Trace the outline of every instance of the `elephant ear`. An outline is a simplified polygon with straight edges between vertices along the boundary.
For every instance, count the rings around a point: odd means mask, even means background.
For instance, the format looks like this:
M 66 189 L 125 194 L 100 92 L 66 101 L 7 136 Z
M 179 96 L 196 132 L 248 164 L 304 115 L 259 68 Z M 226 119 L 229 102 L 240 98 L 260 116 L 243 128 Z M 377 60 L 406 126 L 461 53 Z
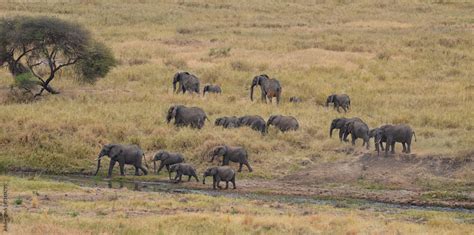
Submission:
M 117 157 L 117 155 L 118 155 L 122 152 L 122 148 L 121 150 L 120 146 L 114 145 L 112 146 L 111 147 L 108 155 L 111 159 Z
M 212 173 L 209 175 L 217 175 L 217 167 L 214 167 L 210 169 L 210 173 Z

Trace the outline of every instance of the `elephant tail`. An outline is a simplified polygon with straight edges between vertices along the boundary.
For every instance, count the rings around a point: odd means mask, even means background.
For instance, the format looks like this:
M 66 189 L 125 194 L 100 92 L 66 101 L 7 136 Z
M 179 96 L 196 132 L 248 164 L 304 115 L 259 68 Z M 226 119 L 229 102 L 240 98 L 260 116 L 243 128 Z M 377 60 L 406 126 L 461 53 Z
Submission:
M 416 135 L 414 131 L 412 133 L 413 137 L 414 135 L 415 141 L 416 143 L 417 139 L 416 141 Z

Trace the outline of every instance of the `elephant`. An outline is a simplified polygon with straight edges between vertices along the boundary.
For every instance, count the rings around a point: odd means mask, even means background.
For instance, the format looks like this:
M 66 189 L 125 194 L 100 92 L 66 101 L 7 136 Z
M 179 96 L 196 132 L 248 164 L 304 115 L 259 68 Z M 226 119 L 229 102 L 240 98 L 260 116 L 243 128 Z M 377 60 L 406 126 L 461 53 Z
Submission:
M 208 162 L 213 162 L 214 158 L 217 157 L 223 156 L 223 159 L 222 166 L 229 165 L 229 161 L 235 162 L 239 163 L 239 168 L 238 172 L 242 172 L 242 166 L 245 165 L 251 173 L 253 170 L 249 164 L 248 161 L 248 154 L 246 150 L 244 148 L 240 147 L 235 147 L 224 145 L 220 146 L 218 146 L 213 149 L 212 154 L 211 160 Z
M 178 153 L 171 153 L 166 151 L 160 150 L 162 151 L 157 152 L 154 157 L 153 160 L 154 167 L 154 171 L 157 175 L 161 171 L 163 167 L 167 167 L 166 168 L 169 173 L 170 169 L 170 165 L 181 163 L 185 162 L 184 156 L 182 154 Z M 159 166 L 158 171 L 156 171 L 156 161 L 161 161 Z
M 266 102 L 267 104 L 267 98 L 269 99 L 270 103 L 272 102 L 272 98 L 276 96 L 276 101 L 278 105 L 279 104 L 282 90 L 282 88 L 278 80 L 274 79 L 270 79 L 268 75 L 264 74 L 261 75 L 255 76 L 252 82 L 251 86 L 251 90 L 250 97 L 253 102 L 253 95 L 254 87 L 258 85 L 260 86 L 261 90 L 261 100 Z
M 376 128 L 373 129 L 369 131 L 369 138 L 374 138 L 374 143 L 378 156 L 381 148 L 382 151 L 384 151 L 384 147 L 383 145 L 384 141 L 386 144 L 386 138 L 383 134 L 383 128 L 385 128 L 390 125 L 386 125 Z
M 294 97 L 290 97 L 289 102 L 292 103 L 301 103 L 302 101 L 302 99 L 298 97 L 292 96 Z
M 403 124 L 399 125 L 386 125 L 379 128 L 380 131 L 378 135 L 375 135 L 375 142 L 380 143 L 386 140 L 385 155 L 388 155 L 389 148 L 391 148 L 391 153 L 393 154 L 395 153 L 394 148 L 396 142 L 402 143 L 403 149 L 403 153 L 411 153 L 411 145 L 412 137 L 415 137 L 416 142 L 416 134 L 409 125 Z
M 132 165 L 135 167 L 135 175 L 139 175 L 139 169 L 146 175 L 148 174 L 148 170 L 142 166 L 142 158 L 147 168 L 148 168 L 143 150 L 139 146 L 135 145 L 108 144 L 103 146 L 103 147 L 98 156 L 97 161 L 97 169 L 94 175 L 97 175 L 99 170 L 101 166 L 100 162 L 103 157 L 107 156 L 111 159 L 110 163 L 107 177 L 110 178 L 112 174 L 113 168 L 116 162 L 118 162 L 120 167 L 120 172 L 123 177 L 124 175 L 124 168 L 125 164 Z
M 209 120 L 205 112 L 201 108 L 197 107 L 187 107 L 183 105 L 176 105 L 170 107 L 168 111 L 166 120 L 168 124 L 174 117 L 175 121 L 175 126 L 179 127 L 186 126 L 190 126 L 193 128 L 201 129 L 204 125 L 206 119 Z
M 176 93 L 182 92 L 184 94 L 187 90 L 190 94 L 194 92 L 198 94 L 200 93 L 199 90 L 200 83 L 198 78 L 194 75 L 189 73 L 190 72 L 179 72 L 174 75 L 173 82 L 173 91 L 176 91 Z M 178 89 L 177 90 L 176 84 L 179 83 Z
M 241 127 L 242 125 L 246 126 L 249 126 L 254 130 L 258 131 L 262 133 L 262 135 L 265 135 L 267 131 L 266 123 L 265 120 L 261 117 L 257 115 L 247 115 L 245 116 L 239 117 L 239 122 Z
M 350 99 L 348 95 L 344 94 L 333 94 L 329 96 L 328 97 L 326 103 L 326 107 L 328 107 L 330 102 L 334 104 L 334 109 L 338 109 L 337 110 L 339 113 L 340 111 L 339 107 L 342 107 L 345 113 L 349 108 L 350 110 Z
M 226 182 L 226 186 L 225 189 L 228 189 L 229 184 L 229 180 L 233 185 L 233 189 L 236 189 L 235 178 L 236 175 L 234 170 L 231 168 L 227 166 L 222 166 L 218 167 L 213 167 L 209 168 L 204 172 L 203 177 L 203 184 L 205 184 L 205 179 L 208 175 L 213 177 L 213 189 L 216 189 L 216 185 L 220 190 L 222 188 L 219 184 L 221 180 Z
M 363 144 L 362 146 L 366 145 L 366 149 L 369 149 L 369 127 L 364 122 L 358 121 L 351 121 L 353 122 L 348 122 L 346 125 L 346 132 L 344 133 L 349 134 L 351 134 L 351 139 L 352 145 L 355 145 L 355 141 L 358 137 L 363 139 Z M 348 136 L 347 135 L 344 137 L 346 138 Z
M 344 134 L 346 130 L 346 123 L 356 121 L 364 122 L 359 118 L 355 117 L 356 118 L 337 118 L 332 120 L 330 127 L 330 137 L 332 137 L 332 133 L 334 129 L 339 129 L 339 138 L 342 143 L 344 135 Z M 345 139 L 344 137 L 344 141 L 347 141 L 346 137 Z
M 198 183 L 199 181 L 199 180 L 196 174 L 196 170 L 192 165 L 185 163 L 178 163 L 170 166 L 169 177 L 171 180 L 171 174 L 172 172 L 176 172 L 175 181 L 177 183 L 181 182 L 182 175 L 188 176 L 188 182 L 190 181 L 193 176 L 195 178 Z
M 299 128 L 299 124 L 296 118 L 292 116 L 275 115 L 271 115 L 266 123 L 268 129 L 271 125 L 275 126 L 283 132 L 290 131 L 295 131 Z
M 223 92 L 222 91 L 219 85 L 206 85 L 203 90 L 203 97 L 206 93 L 207 92 L 211 93 L 215 93 L 219 94 Z
M 218 126 L 222 126 L 225 128 L 235 128 L 240 127 L 239 117 L 238 119 L 236 116 L 233 116 L 229 117 L 221 117 L 216 119 L 215 121 L 215 125 Z

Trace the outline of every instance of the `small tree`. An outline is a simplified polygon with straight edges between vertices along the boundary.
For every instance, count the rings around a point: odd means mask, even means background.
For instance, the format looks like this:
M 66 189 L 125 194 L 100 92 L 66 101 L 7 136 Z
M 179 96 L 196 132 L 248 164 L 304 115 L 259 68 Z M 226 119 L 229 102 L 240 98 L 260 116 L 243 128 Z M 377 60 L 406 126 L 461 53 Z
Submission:
M 23 80 L 33 79 L 42 89 L 34 96 L 39 96 L 45 90 L 52 94 L 60 93 L 49 85 L 56 76 L 57 72 L 66 67 L 71 66 L 76 66 L 75 70 L 83 81 L 94 82 L 100 77 L 104 77 L 115 64 L 116 62 L 110 50 L 104 45 L 91 39 L 89 32 L 79 25 L 54 18 L 41 17 L 37 18 L 26 18 L 21 18 L 5 19 L 0 22 L 0 65 L 7 64 L 10 72 L 16 78 L 20 77 Z

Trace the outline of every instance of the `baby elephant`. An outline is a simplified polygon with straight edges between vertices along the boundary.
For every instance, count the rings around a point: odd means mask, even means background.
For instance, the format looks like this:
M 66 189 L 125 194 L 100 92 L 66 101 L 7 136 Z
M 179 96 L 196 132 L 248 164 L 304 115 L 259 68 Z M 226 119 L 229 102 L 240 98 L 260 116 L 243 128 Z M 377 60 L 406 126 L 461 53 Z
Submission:
M 337 110 L 339 113 L 340 111 L 339 107 L 342 107 L 345 113 L 346 112 L 347 112 L 350 107 L 351 103 L 349 96 L 345 94 L 333 94 L 327 97 L 326 106 L 327 108 L 329 105 L 329 103 L 333 103 L 334 105 L 334 109 L 338 109 Z
M 188 183 L 191 179 L 191 177 L 195 177 L 196 181 L 199 182 L 198 177 L 197 177 L 195 168 L 191 165 L 186 163 L 177 163 L 179 164 L 174 164 L 170 166 L 169 176 L 171 180 L 171 174 L 172 172 L 176 172 L 176 175 L 174 179 L 176 183 L 182 182 L 181 181 L 182 175 L 184 175 L 188 176 Z
M 283 132 L 289 131 L 291 130 L 295 131 L 299 128 L 299 124 L 296 118 L 295 118 L 291 116 L 275 115 L 271 115 L 266 123 L 268 129 L 271 125 L 275 126 Z
M 302 99 L 298 97 L 294 96 L 292 97 L 290 97 L 289 102 L 292 103 L 301 103 L 302 101 Z
M 219 85 L 206 85 L 203 90 L 203 96 L 207 93 L 205 92 L 212 93 L 220 94 L 222 91 Z
M 246 165 L 249 171 L 250 172 L 254 171 L 253 170 L 249 164 L 248 161 L 248 156 L 247 152 L 244 148 L 240 147 L 233 147 L 225 145 L 221 145 L 223 146 L 219 146 L 215 147 L 212 153 L 212 157 L 210 161 L 211 162 L 213 161 L 215 157 L 218 157 L 223 156 L 223 161 L 222 166 L 227 165 L 229 165 L 229 161 L 240 163 L 238 172 L 242 172 L 242 165 Z
M 182 154 L 178 153 L 172 153 L 165 151 L 162 150 L 155 154 L 153 161 L 154 167 L 154 171 L 157 175 L 161 171 L 164 166 L 168 171 L 170 171 L 170 165 L 186 162 Z M 156 171 L 156 161 L 161 161 L 160 164 L 158 171 Z
M 240 127 L 239 117 L 238 119 L 236 116 L 233 116 L 229 117 L 221 117 L 216 119 L 215 121 L 215 125 L 217 126 L 221 126 L 225 128 L 236 128 Z
M 235 171 L 229 167 L 227 166 L 222 166 L 218 167 L 213 167 L 209 168 L 204 172 L 203 177 L 203 184 L 205 184 L 205 179 L 208 175 L 213 177 L 213 189 L 216 189 L 216 185 L 220 190 L 222 188 L 219 184 L 221 180 L 226 182 L 226 186 L 225 189 L 228 189 L 229 184 L 229 180 L 233 185 L 233 189 L 236 189 L 235 178 Z

